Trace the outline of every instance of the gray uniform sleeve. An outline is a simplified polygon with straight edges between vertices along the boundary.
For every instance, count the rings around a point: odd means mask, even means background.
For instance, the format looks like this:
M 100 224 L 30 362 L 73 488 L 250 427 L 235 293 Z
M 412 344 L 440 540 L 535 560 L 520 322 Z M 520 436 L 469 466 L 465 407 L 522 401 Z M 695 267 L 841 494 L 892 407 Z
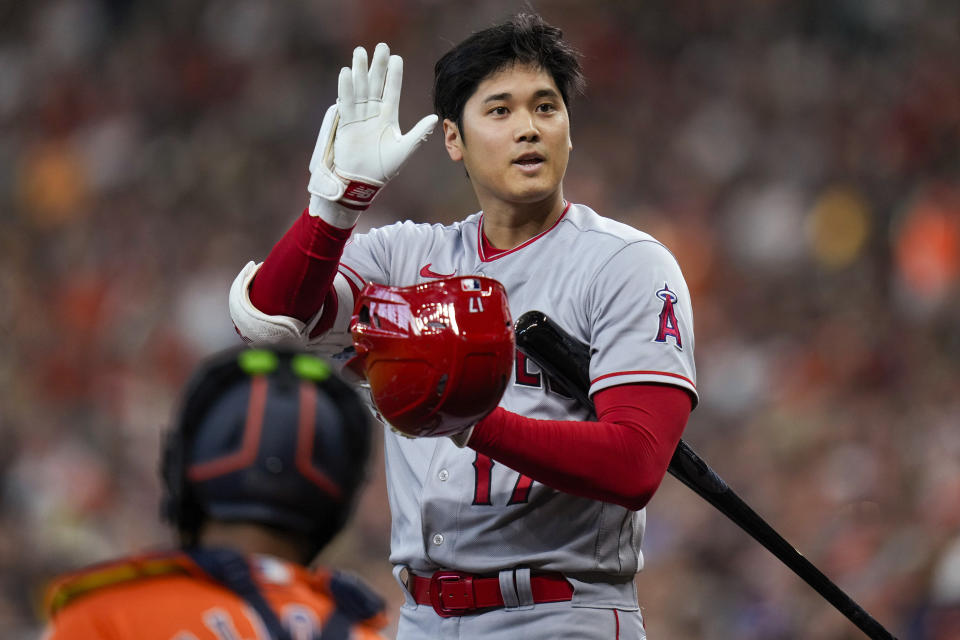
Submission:
M 361 288 L 370 281 L 383 284 L 387 283 L 390 275 L 389 268 L 388 238 L 401 224 L 396 223 L 386 227 L 373 229 L 366 233 L 353 236 L 345 247 L 340 264 L 340 272 L 353 280 Z
M 591 394 L 605 388 L 628 383 L 658 383 L 678 386 L 690 392 L 696 404 L 697 399 L 692 306 L 688 289 L 676 259 L 664 246 L 653 240 L 643 240 L 630 243 L 619 250 L 599 269 L 590 288 L 588 310 L 590 316 L 592 357 L 590 366 Z
M 345 246 L 333 285 L 337 294 L 338 310 L 333 326 L 321 339 L 323 343 L 340 347 L 349 347 L 351 343 L 348 328 L 357 294 L 369 283 L 397 286 L 414 284 L 415 266 L 420 257 L 435 241 L 433 227 L 404 221 L 373 229 L 366 233 L 355 235 Z

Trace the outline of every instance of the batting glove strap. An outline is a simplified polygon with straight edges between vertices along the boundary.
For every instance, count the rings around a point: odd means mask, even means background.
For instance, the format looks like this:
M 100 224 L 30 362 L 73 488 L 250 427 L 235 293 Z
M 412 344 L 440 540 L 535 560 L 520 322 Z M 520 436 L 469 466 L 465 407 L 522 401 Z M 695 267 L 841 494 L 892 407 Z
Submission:
M 335 137 L 340 120 L 336 104 L 328 109 L 323 121 L 310 165 L 311 177 L 308 187 L 311 197 L 310 214 L 328 219 L 323 204 L 314 202 L 314 197 L 326 200 L 359 213 L 369 207 L 374 197 L 385 183 L 369 178 L 361 178 L 357 176 L 345 175 L 334 164 Z M 327 220 L 335 225 L 334 220 Z M 352 223 L 356 222 L 355 214 Z
M 368 208 L 374 197 L 382 187 L 367 183 L 358 181 L 351 181 L 347 183 L 343 196 L 337 201 L 343 206 L 356 211 L 362 211 Z

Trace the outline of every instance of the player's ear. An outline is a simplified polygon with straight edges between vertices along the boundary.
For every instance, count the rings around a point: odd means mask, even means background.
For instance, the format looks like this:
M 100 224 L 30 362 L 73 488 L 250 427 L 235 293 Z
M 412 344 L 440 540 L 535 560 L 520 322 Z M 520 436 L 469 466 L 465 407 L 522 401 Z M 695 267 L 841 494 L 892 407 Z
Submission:
M 456 123 L 449 119 L 443 119 L 444 143 L 450 159 L 456 162 L 462 161 L 463 157 L 463 141 L 458 127 Z

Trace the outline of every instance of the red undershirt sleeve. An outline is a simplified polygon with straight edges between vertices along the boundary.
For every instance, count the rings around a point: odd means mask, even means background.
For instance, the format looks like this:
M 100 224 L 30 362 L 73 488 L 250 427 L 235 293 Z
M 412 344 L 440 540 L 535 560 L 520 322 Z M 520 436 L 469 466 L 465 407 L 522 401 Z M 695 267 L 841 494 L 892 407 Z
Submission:
M 309 321 L 326 302 L 344 247 L 352 232 L 352 228 L 346 229 L 335 227 L 305 210 L 271 251 L 259 269 L 250 289 L 250 300 L 257 309 L 269 315 L 283 315 L 293 317 L 305 322 Z
M 604 389 L 594 395 L 598 421 L 537 420 L 498 408 L 475 427 L 468 444 L 473 449 L 543 484 L 567 493 L 618 504 L 636 510 L 645 506 L 661 483 L 692 409 L 691 399 L 684 389 L 665 385 L 629 384 Z

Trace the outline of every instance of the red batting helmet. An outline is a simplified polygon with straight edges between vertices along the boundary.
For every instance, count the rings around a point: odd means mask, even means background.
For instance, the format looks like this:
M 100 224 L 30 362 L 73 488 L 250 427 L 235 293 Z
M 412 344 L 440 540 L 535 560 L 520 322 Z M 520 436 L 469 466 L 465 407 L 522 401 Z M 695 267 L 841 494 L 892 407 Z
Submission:
M 396 287 L 368 284 L 359 296 L 350 325 L 357 356 L 347 366 L 368 380 L 373 401 L 383 418 L 396 429 L 410 436 L 441 436 L 455 434 L 475 424 L 498 405 L 511 373 L 515 342 L 505 288 L 495 280 L 477 275 L 443 279 L 406 287 Z

